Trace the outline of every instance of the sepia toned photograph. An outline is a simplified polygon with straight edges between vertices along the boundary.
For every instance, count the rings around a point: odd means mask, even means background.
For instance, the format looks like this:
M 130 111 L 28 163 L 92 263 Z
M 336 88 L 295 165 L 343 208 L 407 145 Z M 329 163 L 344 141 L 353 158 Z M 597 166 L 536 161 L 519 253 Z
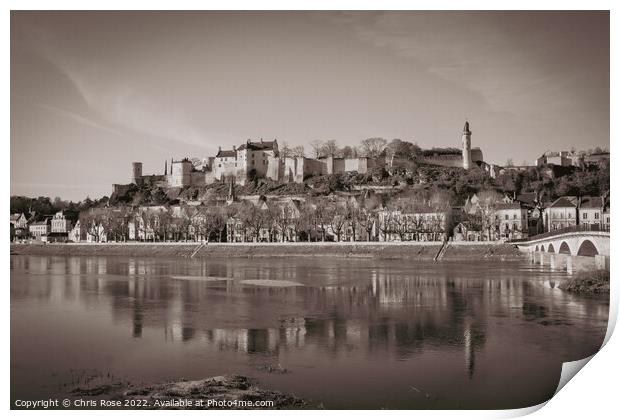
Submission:
M 540 406 L 558 391 L 564 364 L 596 355 L 606 338 L 610 309 L 610 11 L 212 11 L 14 10 L 10 12 L 10 409 L 15 410 L 201 409 L 252 410 L 508 410 Z

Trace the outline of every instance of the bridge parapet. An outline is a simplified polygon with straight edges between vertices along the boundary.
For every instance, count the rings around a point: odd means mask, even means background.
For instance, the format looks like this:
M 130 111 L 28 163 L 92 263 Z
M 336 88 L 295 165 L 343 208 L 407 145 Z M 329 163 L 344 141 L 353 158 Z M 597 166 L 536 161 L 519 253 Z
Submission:
M 593 257 L 599 255 L 610 256 L 610 235 L 608 230 L 598 229 L 565 229 L 550 232 L 523 240 L 513 242 L 520 250 L 528 252 L 536 252 L 540 251 L 549 253 L 560 254 L 568 254 L 576 256 L 584 256 Z
M 585 233 L 583 232 L 592 233 L 596 232 L 599 233 L 606 233 L 608 236 L 611 228 L 607 227 L 602 227 L 595 225 L 579 225 L 575 226 L 572 226 L 565 228 L 554 230 L 537 235 L 532 236 L 527 238 L 510 241 L 516 243 L 525 242 L 529 242 L 541 239 L 558 236 L 558 235 L 570 233 Z

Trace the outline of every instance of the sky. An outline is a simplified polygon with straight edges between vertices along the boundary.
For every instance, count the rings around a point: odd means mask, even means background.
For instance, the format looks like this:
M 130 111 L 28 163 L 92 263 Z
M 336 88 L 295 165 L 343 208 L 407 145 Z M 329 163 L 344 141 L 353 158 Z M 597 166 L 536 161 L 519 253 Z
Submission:
M 470 120 L 473 147 L 480 147 L 488 163 L 531 162 L 547 150 L 586 149 L 609 146 L 609 12 L 415 12 L 212 12 L 12 11 L 11 18 L 11 194 L 80 200 L 111 194 L 113 183 L 130 183 L 132 161 L 142 161 L 144 174 L 163 173 L 165 159 L 214 156 L 219 146 L 227 148 L 260 138 L 307 147 L 312 140 L 336 139 L 340 146 L 357 144 L 369 136 L 417 142 L 421 147 L 459 147 L 464 120 Z

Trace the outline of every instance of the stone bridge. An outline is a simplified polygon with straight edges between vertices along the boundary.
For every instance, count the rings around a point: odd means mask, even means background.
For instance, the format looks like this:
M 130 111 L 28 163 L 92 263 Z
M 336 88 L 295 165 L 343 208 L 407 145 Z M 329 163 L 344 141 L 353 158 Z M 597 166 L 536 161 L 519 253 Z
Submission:
M 514 241 L 519 249 L 525 252 L 529 252 L 533 261 L 543 264 L 549 264 L 555 268 L 565 268 L 569 271 L 600 268 L 608 268 L 610 257 L 610 235 L 609 231 L 587 226 L 577 226 L 530 237 L 526 240 Z
M 519 249 L 532 252 L 538 251 L 559 254 L 567 254 L 575 256 L 588 256 L 593 257 L 597 255 L 610 256 L 610 233 L 605 231 L 574 231 L 572 232 L 565 232 L 547 236 L 546 234 L 535 236 L 527 240 L 516 243 Z

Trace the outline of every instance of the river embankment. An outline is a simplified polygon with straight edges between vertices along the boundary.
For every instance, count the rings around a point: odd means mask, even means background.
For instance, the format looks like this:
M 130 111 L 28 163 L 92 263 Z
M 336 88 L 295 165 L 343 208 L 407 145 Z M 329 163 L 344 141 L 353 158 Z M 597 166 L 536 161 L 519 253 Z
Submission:
M 30 244 L 10 244 L 11 255 L 89 256 L 167 257 L 196 258 L 223 257 L 258 258 L 273 257 L 330 257 L 396 259 L 410 259 L 430 262 L 436 258 L 442 246 L 442 242 L 342 242 L 338 243 L 328 242 L 262 243 L 175 243 L 106 243 Z M 526 257 L 515 245 L 492 242 L 449 242 L 439 258 L 444 261 L 473 260 L 479 259 L 490 260 L 520 260 Z

